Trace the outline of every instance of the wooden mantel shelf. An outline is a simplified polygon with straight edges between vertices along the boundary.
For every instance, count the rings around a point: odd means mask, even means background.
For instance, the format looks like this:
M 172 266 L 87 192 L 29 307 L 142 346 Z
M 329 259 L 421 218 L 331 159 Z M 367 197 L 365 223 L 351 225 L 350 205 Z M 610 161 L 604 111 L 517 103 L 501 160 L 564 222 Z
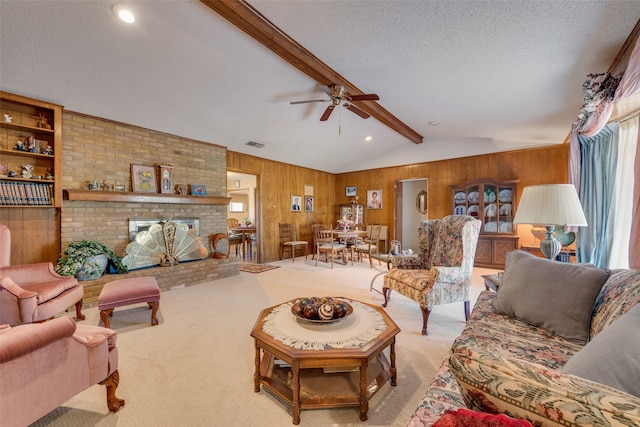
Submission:
M 143 193 L 108 191 L 84 190 L 80 190 L 64 189 L 64 200 L 77 201 L 116 202 L 149 203 L 182 204 L 209 205 L 228 205 L 231 199 L 230 197 L 200 196 L 182 195 L 151 193 Z

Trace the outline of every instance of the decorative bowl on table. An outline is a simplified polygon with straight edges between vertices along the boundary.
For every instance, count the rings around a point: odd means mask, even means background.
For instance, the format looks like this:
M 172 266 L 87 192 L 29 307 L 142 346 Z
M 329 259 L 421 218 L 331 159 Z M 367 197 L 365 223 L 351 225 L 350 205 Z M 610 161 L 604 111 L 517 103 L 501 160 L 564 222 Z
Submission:
M 298 318 L 309 322 L 328 323 L 337 321 L 347 317 L 353 312 L 353 307 L 348 303 L 342 299 L 331 297 L 310 297 L 297 299 L 294 303 L 291 309 L 292 313 Z

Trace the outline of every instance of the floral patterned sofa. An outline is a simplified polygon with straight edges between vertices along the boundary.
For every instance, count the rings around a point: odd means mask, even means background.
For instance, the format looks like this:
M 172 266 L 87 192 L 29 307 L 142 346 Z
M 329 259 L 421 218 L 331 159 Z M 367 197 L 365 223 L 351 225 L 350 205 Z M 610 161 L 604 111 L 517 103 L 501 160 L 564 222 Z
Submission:
M 467 407 L 476 411 L 505 414 L 515 418 L 525 419 L 537 426 L 559 425 L 620 426 L 640 426 L 640 289 L 640 271 L 632 270 L 607 271 L 590 267 L 545 260 L 520 251 L 514 251 L 508 255 L 503 277 L 498 293 L 486 291 L 480 295 L 462 334 L 454 341 L 449 355 L 444 361 L 407 426 L 432 426 L 445 412 Z

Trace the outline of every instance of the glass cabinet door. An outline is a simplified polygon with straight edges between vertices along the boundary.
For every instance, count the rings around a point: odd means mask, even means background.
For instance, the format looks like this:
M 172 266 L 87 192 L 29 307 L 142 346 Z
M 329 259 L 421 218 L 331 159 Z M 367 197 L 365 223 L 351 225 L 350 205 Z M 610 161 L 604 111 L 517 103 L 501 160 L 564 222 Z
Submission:
M 354 224 L 364 224 L 364 205 L 360 204 L 349 204 L 347 205 L 340 205 L 340 215 L 339 219 L 343 219 L 350 220 L 354 222 Z

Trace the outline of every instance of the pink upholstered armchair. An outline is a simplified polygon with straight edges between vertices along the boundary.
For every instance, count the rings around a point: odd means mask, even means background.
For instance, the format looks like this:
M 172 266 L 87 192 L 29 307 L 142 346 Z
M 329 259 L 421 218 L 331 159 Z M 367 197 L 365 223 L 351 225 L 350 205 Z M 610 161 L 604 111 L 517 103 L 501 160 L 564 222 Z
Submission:
M 77 325 L 73 319 L 64 316 L 47 322 L 15 326 L 0 325 L 0 423 L 4 426 L 25 426 L 34 422 L 88 387 L 99 383 L 106 386 L 107 404 L 110 411 L 115 412 L 126 402 L 115 395 L 119 381 L 118 366 L 118 354 L 116 344 L 117 333 L 111 329 L 86 325 Z
M 84 289 L 75 277 L 61 276 L 55 272 L 52 263 L 41 263 L 11 266 L 11 238 L 10 231 L 4 224 L 0 224 L 0 324 L 9 324 L 13 325 L 47 320 L 64 311 L 72 305 L 76 305 L 76 318 L 83 321 L 85 317 L 81 312 Z
M 458 216 L 450 215 L 442 219 L 424 221 L 418 226 L 419 242 L 419 252 L 413 256 L 396 256 L 392 258 L 393 267 L 384 277 L 383 293 L 385 297 L 384 308 L 388 304 L 390 291 L 393 290 L 419 303 L 423 316 L 422 334 L 427 335 L 427 324 L 431 308 L 436 305 L 464 301 L 465 321 L 470 315 L 470 287 L 475 253 L 481 222 L 470 216 Z

